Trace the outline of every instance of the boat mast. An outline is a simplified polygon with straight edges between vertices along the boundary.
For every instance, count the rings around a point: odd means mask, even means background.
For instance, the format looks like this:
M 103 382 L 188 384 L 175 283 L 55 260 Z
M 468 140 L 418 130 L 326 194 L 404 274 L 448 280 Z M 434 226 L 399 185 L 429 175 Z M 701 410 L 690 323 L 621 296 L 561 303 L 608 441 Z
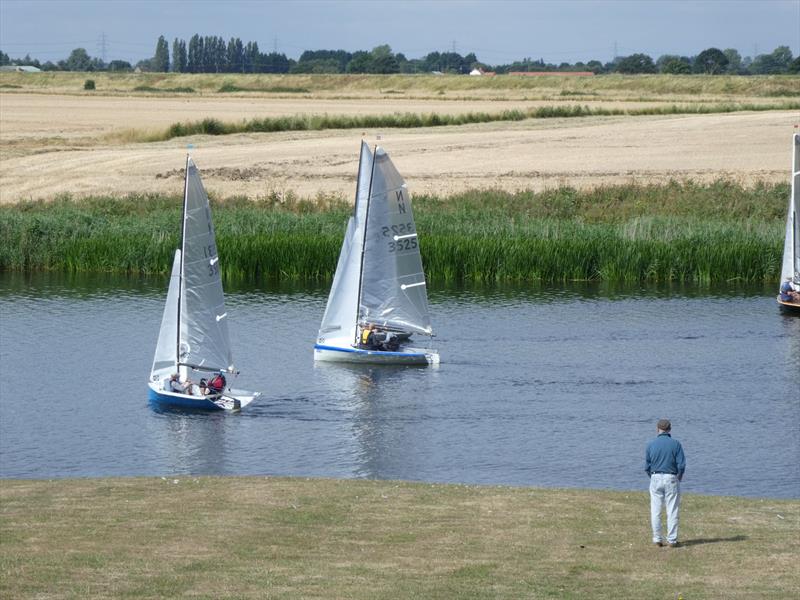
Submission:
M 188 187 L 189 165 L 190 156 L 187 152 L 186 161 L 184 188 L 184 196 L 182 212 L 181 237 L 179 246 L 181 251 L 179 274 L 178 296 L 177 300 L 176 341 L 176 367 L 181 363 L 180 352 L 181 341 L 180 337 L 181 327 L 181 306 L 182 292 L 184 277 L 184 265 L 185 255 L 184 248 L 185 240 L 186 218 L 188 195 Z
M 363 280 L 363 273 L 366 241 L 367 237 L 367 230 L 368 218 L 371 201 L 371 196 L 375 167 L 377 160 L 377 144 L 373 156 L 372 165 L 369 184 L 364 222 L 364 231 L 362 240 L 360 265 L 359 274 L 359 281 L 358 296 L 356 306 L 356 313 L 355 344 L 359 343 L 358 323 L 359 319 Z M 358 195 L 359 183 L 357 186 L 356 209 L 358 205 Z M 361 157 L 359 163 L 359 172 L 360 174 Z

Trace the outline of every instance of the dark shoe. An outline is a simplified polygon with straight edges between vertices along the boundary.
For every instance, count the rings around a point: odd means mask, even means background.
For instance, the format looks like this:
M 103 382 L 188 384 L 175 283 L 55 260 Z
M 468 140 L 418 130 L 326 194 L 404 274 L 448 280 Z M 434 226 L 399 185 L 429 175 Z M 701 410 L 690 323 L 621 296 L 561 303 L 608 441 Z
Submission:
M 653 545 L 657 547 L 662 547 L 663 545 L 663 543 L 659 541 L 660 542 L 653 542 Z
M 679 547 L 679 542 L 675 541 L 677 542 L 670 542 L 669 545 L 670 548 L 675 548 Z

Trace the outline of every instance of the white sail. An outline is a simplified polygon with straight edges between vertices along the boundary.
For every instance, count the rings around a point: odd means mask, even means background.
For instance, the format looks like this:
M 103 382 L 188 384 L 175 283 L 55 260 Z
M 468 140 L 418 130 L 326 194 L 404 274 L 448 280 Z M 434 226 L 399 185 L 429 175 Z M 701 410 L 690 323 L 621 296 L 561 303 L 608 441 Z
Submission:
M 797 209 L 800 205 L 800 134 L 793 134 L 793 151 L 792 172 L 791 191 L 788 205 L 782 268 L 781 275 L 781 282 L 790 279 L 796 284 L 800 285 L 800 216 Z
M 372 155 L 366 143 L 362 142 L 354 211 L 348 222 L 333 281 L 318 337 L 318 343 L 325 344 L 333 340 L 347 340 L 351 342 L 356 339 L 357 310 L 364 223 L 369 190 L 369 181 L 372 170 Z
M 169 284 L 167 298 L 163 314 L 161 326 L 151 371 L 151 381 L 159 381 L 175 372 L 177 360 L 177 348 L 176 344 L 177 336 L 178 304 L 181 262 L 181 251 L 176 248 Z
M 359 311 L 359 321 L 372 323 L 400 331 L 432 335 L 427 298 L 426 285 L 410 198 L 405 182 L 384 150 L 378 147 L 373 158 L 373 167 L 370 190 L 362 271 L 362 278 Z
M 208 197 L 193 161 L 187 157 L 182 240 L 182 264 L 179 311 L 180 332 L 177 342 L 180 363 L 209 370 L 221 369 L 234 371 L 228 332 L 226 312 L 214 231 Z

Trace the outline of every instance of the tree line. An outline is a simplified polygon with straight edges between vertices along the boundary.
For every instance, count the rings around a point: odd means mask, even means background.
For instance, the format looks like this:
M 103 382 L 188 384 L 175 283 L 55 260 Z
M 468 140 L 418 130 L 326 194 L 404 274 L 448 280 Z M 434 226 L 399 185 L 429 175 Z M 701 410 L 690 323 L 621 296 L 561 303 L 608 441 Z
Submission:
M 42 63 L 28 56 L 14 60 L 0 50 L 0 65 L 30 65 L 46 70 L 81 71 L 133 71 L 195 73 L 432 73 L 465 74 L 476 68 L 497 73 L 544 71 L 590 71 L 596 74 L 615 73 L 632 74 L 647 73 L 690 74 L 694 73 L 750 75 L 800 73 L 800 56 L 794 58 L 789 46 L 778 46 L 773 52 L 745 58 L 735 49 L 707 48 L 695 56 L 663 55 L 654 60 L 651 56 L 641 53 L 618 57 L 607 63 L 595 60 L 555 64 L 527 58 L 507 64 L 491 65 L 481 62 L 473 52 L 463 56 L 456 52 L 430 52 L 425 57 L 409 59 L 402 53 L 394 53 L 388 45 L 377 46 L 370 51 L 306 50 L 296 61 L 277 51 L 262 53 L 255 41 L 243 43 L 241 39 L 232 37 L 228 40 L 218 36 L 202 36 L 195 34 L 187 41 L 175 37 L 171 45 L 163 35 L 158 38 L 153 57 L 132 64 L 122 60 L 113 60 L 107 63 L 96 57 L 91 57 L 84 48 L 75 48 L 66 60 Z

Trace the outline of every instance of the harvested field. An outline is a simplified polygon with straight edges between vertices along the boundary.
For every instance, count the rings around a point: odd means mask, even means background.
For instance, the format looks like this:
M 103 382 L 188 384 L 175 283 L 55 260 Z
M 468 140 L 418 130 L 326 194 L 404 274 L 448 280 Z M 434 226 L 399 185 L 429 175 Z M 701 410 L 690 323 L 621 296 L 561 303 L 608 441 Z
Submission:
M 49 199 L 64 193 L 76 196 L 140 193 L 176 193 L 182 185 L 179 173 L 188 143 L 210 193 L 218 197 L 259 197 L 274 192 L 291 192 L 304 197 L 334 195 L 346 198 L 352 195 L 362 132 L 370 143 L 378 139 L 387 148 L 413 191 L 445 196 L 472 188 L 541 189 L 565 185 L 583 188 L 606 184 L 667 181 L 672 178 L 707 181 L 725 177 L 747 185 L 760 181 L 785 182 L 789 163 L 789 139 L 800 116 L 794 111 L 740 112 L 730 114 L 561 118 L 489 123 L 449 127 L 375 131 L 332 130 L 186 137 L 158 143 L 128 143 L 99 139 L 109 131 L 110 118 L 98 107 L 96 122 L 64 112 L 57 119 L 48 111 L 22 119 L 22 108 L 7 109 L 8 94 L 1 94 L 0 109 L 4 121 L 18 124 L 0 133 L 0 202 L 6 203 L 26 199 Z M 120 123 L 151 120 L 155 123 L 180 101 L 173 98 L 128 99 L 99 98 Z M 264 101 L 259 103 L 278 111 L 285 101 Z M 243 107 L 242 101 L 216 101 L 222 106 Z M 84 140 L 69 142 L 70 134 Z M 373 103 L 364 101 L 364 110 Z

